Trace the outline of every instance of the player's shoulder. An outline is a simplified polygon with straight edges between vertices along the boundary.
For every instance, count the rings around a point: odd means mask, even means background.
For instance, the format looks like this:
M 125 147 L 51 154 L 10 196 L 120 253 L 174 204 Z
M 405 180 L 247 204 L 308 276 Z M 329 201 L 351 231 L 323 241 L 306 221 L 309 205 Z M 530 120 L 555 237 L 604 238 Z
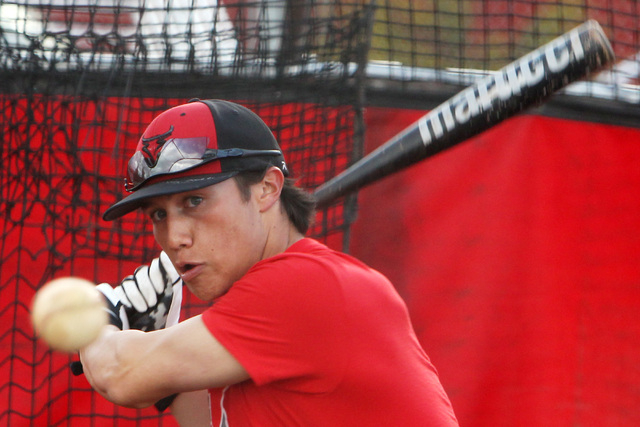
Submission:
M 262 261 L 255 266 L 259 269 L 264 268 L 284 269 L 292 273 L 296 271 L 315 270 L 335 270 L 337 266 L 342 266 L 346 264 L 366 268 L 368 267 L 355 258 L 341 252 L 328 247 L 328 246 L 312 238 L 303 238 L 292 245 L 285 251 L 277 255 Z
M 348 296 L 361 287 L 365 287 L 371 291 L 375 288 L 385 288 L 389 286 L 388 280 L 378 272 L 372 269 L 352 256 L 330 248 L 324 244 L 313 239 L 306 238 L 297 242 L 284 252 L 261 262 L 255 265 L 242 280 L 243 283 L 256 288 L 260 288 L 258 292 L 302 294 L 309 296 L 312 292 L 317 298 L 329 298 L 326 294 Z
M 313 301 L 327 301 L 341 298 L 344 279 L 340 275 L 335 266 L 335 262 L 333 251 L 321 243 L 311 239 L 303 239 L 284 252 L 261 261 L 255 265 L 239 280 L 232 287 L 224 298 L 240 298 L 246 306 L 248 297 L 251 301 L 270 301 L 269 307 L 264 309 L 276 312 L 278 307 L 290 307 L 286 310 L 304 310 L 305 304 L 313 304 Z
M 284 278 L 290 278 L 307 275 L 330 264 L 326 261 L 330 256 L 330 249 L 319 242 L 312 239 L 305 238 L 295 243 L 283 252 L 265 259 L 259 262 L 252 267 L 247 274 L 247 276 L 264 275 L 274 274 Z

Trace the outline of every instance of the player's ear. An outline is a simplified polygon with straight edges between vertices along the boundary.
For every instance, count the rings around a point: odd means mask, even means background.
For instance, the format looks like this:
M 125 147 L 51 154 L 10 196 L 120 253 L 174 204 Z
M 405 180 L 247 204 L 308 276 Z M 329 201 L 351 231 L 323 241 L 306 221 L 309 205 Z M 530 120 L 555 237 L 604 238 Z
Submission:
M 263 212 L 267 210 L 279 200 L 284 183 L 284 176 L 281 170 L 276 167 L 270 167 L 265 174 L 265 175 L 260 184 L 260 191 L 258 196 L 258 200 L 260 207 L 260 211 Z

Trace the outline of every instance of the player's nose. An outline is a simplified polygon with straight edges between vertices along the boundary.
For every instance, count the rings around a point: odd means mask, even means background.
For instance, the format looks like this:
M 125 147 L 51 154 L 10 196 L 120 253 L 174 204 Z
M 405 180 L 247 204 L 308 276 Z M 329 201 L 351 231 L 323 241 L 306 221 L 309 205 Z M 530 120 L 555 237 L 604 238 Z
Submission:
M 170 249 L 175 251 L 183 248 L 187 248 L 193 246 L 193 234 L 191 230 L 190 222 L 185 218 L 178 215 L 169 215 L 166 219 L 166 241 Z

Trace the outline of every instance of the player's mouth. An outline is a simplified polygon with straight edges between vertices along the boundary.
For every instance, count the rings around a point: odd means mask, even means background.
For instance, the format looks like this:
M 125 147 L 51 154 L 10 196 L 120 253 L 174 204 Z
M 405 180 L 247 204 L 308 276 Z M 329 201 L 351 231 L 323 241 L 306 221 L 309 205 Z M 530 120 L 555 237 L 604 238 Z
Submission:
M 204 268 L 204 264 L 197 264 L 185 263 L 178 266 L 177 269 L 183 281 L 186 282 L 192 280 L 201 273 Z

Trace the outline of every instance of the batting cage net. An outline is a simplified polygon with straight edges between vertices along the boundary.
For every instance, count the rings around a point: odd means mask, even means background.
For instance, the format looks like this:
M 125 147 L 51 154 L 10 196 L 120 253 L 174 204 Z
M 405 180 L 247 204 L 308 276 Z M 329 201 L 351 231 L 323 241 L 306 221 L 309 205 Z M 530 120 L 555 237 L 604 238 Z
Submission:
M 615 68 L 580 88 L 580 96 L 638 103 L 639 8 L 637 2 L 620 0 L 510 1 L 457 0 L 298 0 L 0 0 L 0 157 L 2 161 L 0 184 L 0 426 L 119 425 L 176 425 L 172 418 L 153 409 L 137 410 L 115 407 L 92 391 L 83 377 L 73 377 L 67 365 L 75 358 L 50 351 L 36 338 L 28 317 L 34 291 L 54 277 L 74 275 L 114 284 L 160 253 L 147 223 L 136 213 L 109 224 L 100 218 L 105 209 L 123 196 L 123 179 L 128 158 L 147 124 L 161 111 L 196 97 L 230 99 L 255 110 L 273 130 L 300 185 L 312 190 L 362 157 L 364 132 L 363 109 L 375 94 L 408 100 L 437 88 L 453 93 L 456 87 L 467 85 L 477 72 L 497 69 L 588 19 L 597 19 L 605 30 L 620 61 Z M 310 234 L 336 247 L 348 249 L 349 229 L 357 210 L 354 196 L 345 198 L 320 211 Z M 200 312 L 205 305 L 185 293 L 184 318 Z

